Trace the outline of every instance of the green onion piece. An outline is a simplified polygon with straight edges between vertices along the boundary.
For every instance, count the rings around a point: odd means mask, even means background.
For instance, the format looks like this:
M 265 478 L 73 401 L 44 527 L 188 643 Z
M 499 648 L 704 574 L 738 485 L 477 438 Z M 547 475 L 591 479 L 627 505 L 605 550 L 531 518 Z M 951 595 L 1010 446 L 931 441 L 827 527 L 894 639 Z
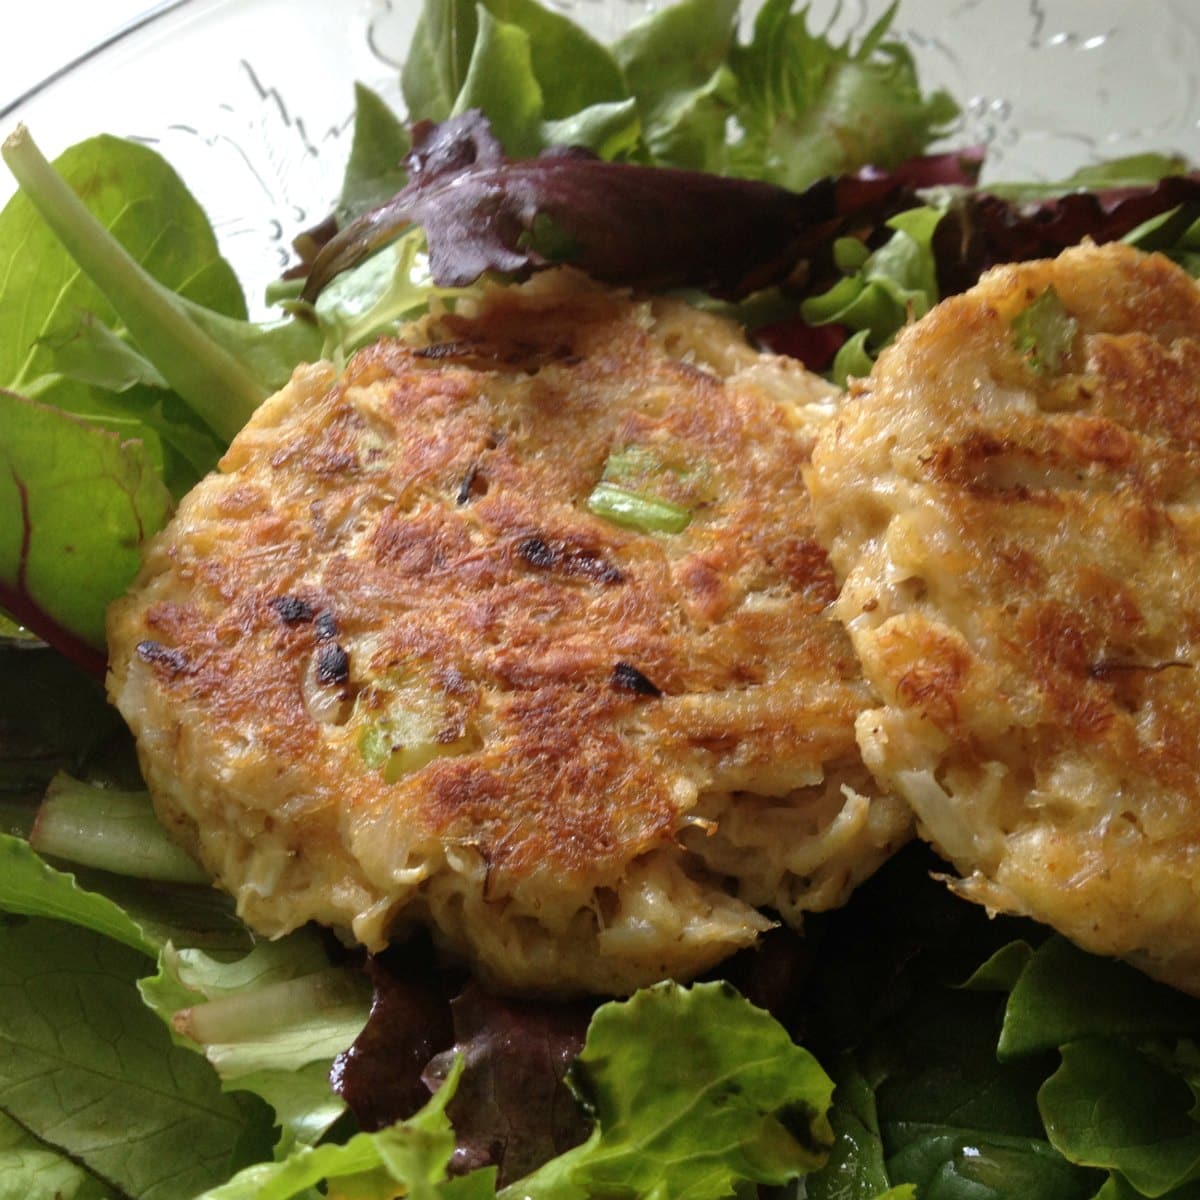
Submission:
M 173 842 L 154 814 L 149 794 L 102 788 L 59 774 L 51 781 L 30 834 L 30 845 L 41 854 L 130 877 L 170 883 L 209 884 L 209 875 L 179 846 Z
M 655 455 L 640 446 L 628 446 L 623 449 L 611 453 L 606 461 L 602 474 L 603 480 L 611 482 L 625 482 L 648 475 L 660 473 L 663 469 L 663 465 Z
M 382 718 L 363 728 L 359 737 L 359 753 L 365 765 L 371 769 L 382 771 L 385 783 L 396 783 L 404 776 L 418 770 L 440 755 L 454 752 L 454 746 L 439 743 L 420 727 L 417 720 L 406 721 L 393 718 Z
M 1035 300 L 1013 319 L 1011 323 L 1015 336 L 1013 345 L 1025 359 L 1031 369 L 1041 374 L 1058 373 L 1071 352 L 1079 325 L 1066 309 L 1054 288 L 1050 286 Z
M 632 492 L 606 481 L 600 481 L 587 499 L 587 508 L 591 513 L 620 526 L 648 533 L 679 533 L 688 526 L 692 514 L 686 509 L 665 500 Z

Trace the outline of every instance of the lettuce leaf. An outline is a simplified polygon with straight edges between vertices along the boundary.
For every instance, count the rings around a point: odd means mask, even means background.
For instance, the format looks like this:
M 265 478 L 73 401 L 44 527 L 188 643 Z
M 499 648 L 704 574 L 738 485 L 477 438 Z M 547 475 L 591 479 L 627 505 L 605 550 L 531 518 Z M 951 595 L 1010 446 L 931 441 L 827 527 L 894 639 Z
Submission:
M 6 965 L 0 984 L 0 1112 L 120 1193 L 148 1200 L 175 1200 L 223 1180 L 242 1163 L 263 1153 L 270 1124 L 262 1107 L 223 1095 L 207 1063 L 172 1045 L 165 1029 L 137 997 L 134 983 L 146 964 L 142 954 L 75 926 L 7 917 L 0 925 L 0 960 Z
M 64 1155 L 47 1147 L 10 1118 L 0 1115 L 0 1200 L 118 1200 L 116 1194 L 93 1174 Z
M 702 171 L 722 171 L 725 161 L 727 122 L 737 106 L 737 82 L 728 62 L 736 43 L 738 0 L 683 0 L 664 8 L 631 27 L 614 45 L 613 51 L 636 102 L 641 121 L 643 146 L 637 156 L 645 162 Z
M 823 177 L 842 175 L 868 164 L 886 169 L 923 152 L 930 142 L 945 134 L 960 110 L 947 93 L 921 94 L 912 57 L 901 44 L 885 40 L 898 5 L 888 8 L 857 46 L 833 43 L 825 34 L 810 32 L 808 5 L 793 13 L 793 0 L 767 0 L 756 17 L 752 42 L 730 55 L 738 84 L 736 116 L 744 135 L 729 148 L 726 172 L 764 179 L 798 190 Z
M 834 1138 L 826 1116 L 833 1085 L 809 1053 L 793 1043 L 784 1029 L 764 1011 L 751 1007 L 728 983 L 702 984 L 686 989 L 668 982 L 640 992 L 626 1002 L 603 1005 L 593 1016 L 585 1046 L 569 1073 L 569 1083 L 597 1123 L 590 1138 L 510 1187 L 503 1195 L 564 1200 L 600 1195 L 725 1197 L 742 1181 L 779 1185 L 822 1164 Z
M 218 959 L 197 949 L 178 949 L 168 944 L 160 954 L 158 974 L 140 983 L 141 996 L 172 1030 L 177 1043 L 203 1054 L 228 1090 L 253 1092 L 273 1107 L 282 1133 L 276 1155 L 286 1155 L 295 1145 L 316 1143 L 345 1110 L 345 1103 L 331 1090 L 329 1076 L 332 1063 L 358 1035 L 367 1019 L 369 991 L 365 977 L 357 969 L 331 967 L 319 938 L 303 930 L 279 941 L 259 944 L 239 960 Z

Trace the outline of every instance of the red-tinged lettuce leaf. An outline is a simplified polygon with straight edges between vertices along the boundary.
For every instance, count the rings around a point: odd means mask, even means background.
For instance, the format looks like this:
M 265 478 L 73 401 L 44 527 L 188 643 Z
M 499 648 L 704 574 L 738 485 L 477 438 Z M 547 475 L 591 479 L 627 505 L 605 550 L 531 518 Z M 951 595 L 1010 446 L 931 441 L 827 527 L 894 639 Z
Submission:
M 568 1068 L 582 1050 L 592 1005 L 504 1001 L 471 984 L 452 1004 L 455 1046 L 434 1058 L 424 1074 L 431 1091 L 443 1085 L 458 1055 L 464 1060 L 460 1086 L 447 1110 L 456 1131 L 457 1145 L 450 1169 L 463 1172 L 494 1164 L 501 1186 L 521 1177 L 585 1140 L 592 1124 L 565 1084 Z
M 171 508 L 171 497 L 139 442 L 127 441 L 59 411 L 0 390 L 0 600 L 0 607 L 93 674 L 104 672 L 104 608 L 124 590 L 140 563 L 139 544 L 163 525 Z
M 413 1115 L 429 1100 L 429 1091 L 421 1077 L 431 1059 L 454 1042 L 454 1032 L 446 985 L 426 956 L 400 946 L 370 960 L 368 968 L 374 992 L 367 1023 L 352 1045 L 335 1060 L 330 1076 L 331 1089 L 345 1101 L 363 1130 L 375 1131 Z
M 566 1071 L 582 1047 L 592 1006 L 501 1000 L 472 983 L 452 1001 L 453 985 L 421 948 L 398 947 L 369 962 L 374 993 L 369 1020 L 354 1044 L 336 1059 L 330 1078 L 333 1090 L 344 1099 L 362 1129 L 373 1132 L 413 1116 L 447 1080 L 455 1062 L 461 1058 L 461 1080 L 447 1111 L 455 1130 L 456 1147 L 450 1168 L 455 1175 L 493 1164 L 502 1183 L 516 1179 L 585 1139 L 591 1124 L 565 1084 Z
M 963 291 L 973 286 L 983 272 L 996 264 L 1051 257 L 1087 238 L 1099 244 L 1122 239 L 1151 219 L 1179 209 L 1175 222 L 1182 233 L 1200 217 L 1200 174 L 1168 177 L 1149 187 L 1115 189 L 1098 193 L 1076 192 L 1032 202 L 1015 202 L 984 192 L 965 196 L 947 212 L 932 240 L 938 267 L 938 280 L 943 296 Z
M 985 151 L 984 146 L 975 146 L 938 154 L 913 156 L 897 164 L 888 171 L 871 165 L 857 172 L 860 179 L 876 179 L 886 176 L 903 185 L 915 189 L 925 189 L 939 187 L 957 187 L 972 188 L 976 186 L 984 163 Z
M 689 171 L 607 162 L 585 154 L 549 153 L 535 159 L 507 160 L 482 115 L 474 111 L 436 126 L 422 123 L 413 129 L 413 151 L 408 160 L 409 183 L 390 202 L 353 222 L 325 246 L 312 265 L 303 296 L 312 301 L 336 274 L 353 267 L 415 223 L 425 226 L 433 278 L 441 286 L 466 286 L 486 271 L 515 273 L 565 261 L 604 281 L 649 288 L 693 286 L 736 298 L 787 278 L 810 258 L 828 254 L 828 244 L 852 226 L 874 228 L 893 213 L 912 204 L 911 196 L 892 179 L 827 179 L 799 194 L 768 184 Z

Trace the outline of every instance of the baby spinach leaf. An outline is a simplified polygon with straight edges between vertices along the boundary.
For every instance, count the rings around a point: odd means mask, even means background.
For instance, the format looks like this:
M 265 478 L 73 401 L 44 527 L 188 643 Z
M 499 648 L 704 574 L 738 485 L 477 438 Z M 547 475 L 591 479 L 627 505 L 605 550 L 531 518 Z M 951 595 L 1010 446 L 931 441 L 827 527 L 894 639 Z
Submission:
M 1200 1179 L 1200 1125 L 1191 1114 L 1196 1096 L 1186 1080 L 1159 1057 L 1114 1039 L 1087 1039 L 1062 1046 L 1062 1065 L 1044 1085 L 1039 1099 L 1050 1140 L 1070 1161 L 1117 1171 L 1144 1196 L 1157 1197 Z
M 582 145 L 601 153 L 617 154 L 632 146 L 637 134 L 636 113 L 614 57 L 579 25 L 535 0 L 484 0 L 479 4 L 426 0 L 401 77 L 410 119 L 440 122 L 476 107 L 486 111 L 506 152 L 513 155 L 534 154 L 551 144 Z
M 344 222 L 384 202 L 405 184 L 407 177 L 402 165 L 411 145 L 405 125 L 378 94 L 361 83 L 356 83 L 353 137 L 337 211 L 338 219 Z
M 1094 1038 L 1192 1036 L 1200 1033 L 1200 1001 L 1154 981 L 1132 967 L 1118 961 L 1087 954 L 1062 937 L 1054 935 L 1039 946 L 1014 985 L 1006 1010 L 998 1048 L 1002 1058 L 1013 1059 L 1058 1048 L 1061 1044 Z
M 876 1107 L 874 1086 L 863 1074 L 853 1056 L 846 1054 L 835 1064 L 831 1073 L 835 1087 L 829 1118 L 836 1138 L 827 1163 L 805 1180 L 804 1200 L 872 1200 L 888 1191 L 891 1181 L 886 1162 Z
M 0 791 L 39 799 L 41 792 L 59 770 L 79 770 L 100 745 L 120 727 L 119 717 L 106 701 L 102 685 L 43 644 L 30 638 L 0 636 Z
M 478 11 L 476 38 L 468 68 L 451 115 L 457 115 L 475 108 L 488 112 L 496 135 L 509 153 L 515 156 L 534 155 L 540 148 L 540 126 L 544 98 L 533 70 L 529 35 L 517 25 L 496 19 L 482 4 Z
M 196 233 L 180 238 L 169 207 L 158 209 L 165 178 L 172 184 L 172 194 L 183 187 L 157 155 L 138 147 L 149 158 L 130 165 L 125 144 L 110 138 L 95 138 L 74 148 L 70 178 L 64 177 L 43 158 L 26 130 L 20 126 L 4 143 L 3 156 L 22 188 L 18 201 L 34 207 L 72 261 L 67 273 L 71 281 L 82 271 L 107 303 L 102 319 L 115 329 L 118 321 L 144 356 L 215 433 L 229 441 L 261 400 L 286 380 L 295 364 L 319 349 L 320 334 L 296 318 L 273 325 L 254 325 L 243 320 L 244 308 L 224 302 L 213 305 L 192 299 L 188 285 L 193 275 L 206 286 L 193 289 L 206 296 L 209 274 L 231 278 L 228 267 L 218 256 L 195 262 Z M 130 252 L 88 205 L 97 189 L 106 196 L 106 188 L 143 220 L 153 250 L 159 241 L 175 247 L 189 267 L 183 282 L 164 283 L 142 262 L 142 256 Z M 34 386 L 33 357 L 16 365 L 15 386 Z M 29 344 L 28 329 L 18 347 Z M 203 213 L 188 199 L 203 224 Z M 92 303 L 82 307 L 99 312 Z

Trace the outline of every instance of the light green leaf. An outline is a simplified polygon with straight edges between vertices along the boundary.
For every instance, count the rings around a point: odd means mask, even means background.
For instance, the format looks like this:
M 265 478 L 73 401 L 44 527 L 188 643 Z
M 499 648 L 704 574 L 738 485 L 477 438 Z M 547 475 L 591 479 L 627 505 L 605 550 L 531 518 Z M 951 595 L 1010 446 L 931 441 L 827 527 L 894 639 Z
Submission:
M 158 943 L 120 907 L 108 899 L 80 887 L 73 876 L 48 866 L 22 839 L 0 834 L 0 910 L 31 916 L 49 917 L 79 925 L 151 956 L 157 953 Z
M 344 223 L 386 201 L 404 186 L 408 176 L 402 163 L 410 148 L 410 139 L 405 125 L 378 94 L 361 83 L 356 83 L 353 137 L 337 211 L 339 222 Z
M 421 11 L 401 74 L 402 90 L 410 120 L 443 121 L 451 115 L 466 77 L 476 37 L 477 21 L 475 0 L 424 0 Z
M 392 1200 L 401 1193 L 411 1200 L 426 1200 L 494 1196 L 494 1187 L 478 1190 L 479 1172 L 467 1191 L 447 1183 L 447 1169 L 454 1146 L 454 1136 L 444 1110 L 457 1085 L 462 1067 L 459 1059 L 444 1084 L 426 1106 L 411 1119 L 375 1133 L 358 1133 L 345 1143 L 300 1147 L 281 1162 L 252 1166 L 195 1200 L 291 1200 L 328 1181 L 328 1196 L 346 1200 Z
M 481 4 L 477 18 L 477 33 L 466 76 L 454 104 L 451 115 L 457 115 L 474 108 L 482 109 L 488 118 L 494 134 L 510 157 L 527 157 L 541 149 L 540 131 L 544 108 L 542 92 L 533 71 L 530 38 L 519 26 L 498 20 Z
M 921 94 L 911 56 L 900 44 L 884 41 L 895 7 L 888 9 L 856 49 L 849 42 L 839 45 L 808 28 L 809 8 L 792 13 L 792 0 L 766 0 L 756 19 L 752 41 L 731 57 L 738 84 L 738 118 L 745 136 L 730 147 L 729 170 L 801 190 L 821 177 L 846 173 L 868 163 L 886 168 L 921 152 L 952 123 L 959 110 L 947 94 L 939 92 L 927 98 Z
M 11 1119 L 0 1113 L 0 1200 L 118 1200 L 115 1193 L 87 1170 L 35 1139 Z
M 737 0 L 684 0 L 662 9 L 632 27 L 613 45 L 613 52 L 639 105 L 644 140 L 652 161 L 696 169 L 721 170 L 727 120 L 734 107 L 734 81 L 726 63 L 736 36 Z
M 556 121 L 576 116 L 592 106 L 622 101 L 629 98 L 620 69 L 612 54 L 579 25 L 537 0 L 483 0 L 483 5 L 495 19 L 520 28 L 528 38 L 532 71 L 541 91 L 545 119 Z
M 330 1090 L 329 1075 L 332 1060 L 354 1041 L 369 1015 L 370 989 L 363 974 L 350 968 L 331 968 L 319 938 L 305 930 L 276 941 L 259 943 L 247 956 L 231 961 L 212 957 L 200 951 L 166 947 L 160 956 L 158 974 L 139 985 L 144 1000 L 174 1032 L 176 1042 L 205 1055 L 228 1089 L 253 1092 L 274 1107 L 283 1136 L 276 1153 L 285 1154 L 296 1144 L 313 1144 L 343 1112 L 346 1105 Z
M 808 1052 L 793 1043 L 785 1030 L 770 1015 L 752 1006 L 727 984 L 700 984 L 687 989 L 668 982 L 640 992 L 626 1002 L 606 1004 L 595 1012 L 583 1051 L 568 1075 L 573 1088 L 597 1122 L 591 1138 L 503 1191 L 503 1197 L 563 1200 L 600 1195 L 686 1197 L 690 1200 L 725 1197 L 747 1182 L 781 1184 L 821 1165 L 834 1139 L 826 1116 L 833 1085 Z

